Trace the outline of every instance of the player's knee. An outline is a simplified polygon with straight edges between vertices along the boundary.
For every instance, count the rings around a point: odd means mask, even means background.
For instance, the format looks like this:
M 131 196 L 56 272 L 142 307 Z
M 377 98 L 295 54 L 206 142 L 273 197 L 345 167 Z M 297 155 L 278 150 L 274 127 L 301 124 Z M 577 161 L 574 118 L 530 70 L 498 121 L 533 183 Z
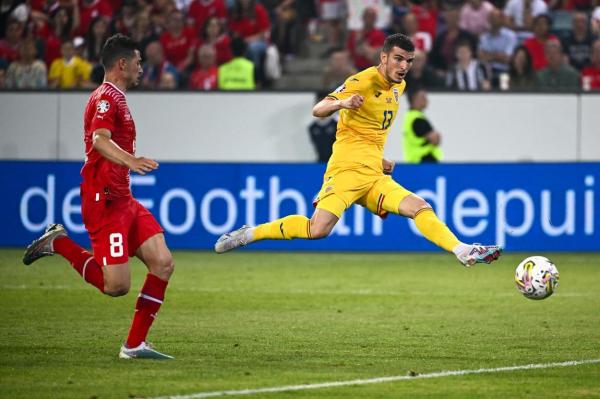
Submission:
M 151 270 L 153 274 L 166 281 L 170 278 L 174 271 L 174 264 L 173 259 L 170 253 L 167 253 L 157 258 L 152 266 Z
M 114 297 L 118 297 L 126 295 L 129 292 L 130 288 L 130 283 L 120 282 L 118 283 L 105 283 L 104 289 L 104 293 L 109 296 Z
M 332 226 L 315 224 L 311 224 L 310 228 L 311 238 L 314 239 L 319 239 L 327 237 L 330 233 L 332 229 Z

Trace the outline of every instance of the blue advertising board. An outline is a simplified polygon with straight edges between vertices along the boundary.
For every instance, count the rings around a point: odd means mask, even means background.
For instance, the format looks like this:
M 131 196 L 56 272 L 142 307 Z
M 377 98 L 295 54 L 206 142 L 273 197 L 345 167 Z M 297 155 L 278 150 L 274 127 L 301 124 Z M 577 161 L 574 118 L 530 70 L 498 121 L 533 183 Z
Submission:
M 600 251 L 600 202 L 596 181 L 600 186 L 600 163 L 526 163 L 522 164 L 476 164 L 398 165 L 393 177 L 408 189 L 424 197 L 460 239 L 466 242 L 495 243 L 503 245 L 510 251 Z M 132 189 L 135 197 L 151 210 L 165 230 L 168 244 L 173 249 L 211 249 L 219 236 L 244 224 L 254 225 L 292 213 L 311 215 L 313 198 L 320 187 L 325 164 L 232 164 L 162 163 L 158 170 L 147 176 L 132 176 Z M 71 236 L 84 246 L 90 245 L 81 220 L 79 190 L 81 162 L 1 161 L 0 168 L 2 227 L 0 231 L 0 246 L 23 247 L 40 234 L 49 222 L 59 222 L 65 225 Z M 323 240 L 262 241 L 251 248 L 279 250 L 431 251 L 439 249 L 421 237 L 410 219 L 392 215 L 383 221 L 360 206 L 352 206 L 338 223 L 331 236 Z

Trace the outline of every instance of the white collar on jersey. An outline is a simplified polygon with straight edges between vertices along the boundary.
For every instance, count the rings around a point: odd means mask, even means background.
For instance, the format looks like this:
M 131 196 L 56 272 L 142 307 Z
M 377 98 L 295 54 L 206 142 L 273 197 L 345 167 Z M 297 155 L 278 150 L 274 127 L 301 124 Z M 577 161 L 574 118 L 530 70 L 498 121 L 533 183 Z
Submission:
M 116 85 L 111 82 L 104 80 L 106 81 L 102 82 L 110 85 L 124 96 L 126 96 L 124 92 L 117 87 Z

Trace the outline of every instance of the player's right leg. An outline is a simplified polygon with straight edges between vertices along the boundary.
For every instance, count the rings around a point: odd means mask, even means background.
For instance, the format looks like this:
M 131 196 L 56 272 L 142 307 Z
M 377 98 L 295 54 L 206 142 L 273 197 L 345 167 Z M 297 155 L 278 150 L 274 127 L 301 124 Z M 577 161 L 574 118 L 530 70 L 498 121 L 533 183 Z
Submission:
M 101 266 L 97 263 L 92 254 L 81 247 L 70 238 L 62 225 L 58 224 L 50 224 L 43 235 L 34 241 L 27 248 L 23 257 L 23 263 L 28 266 L 42 257 L 51 256 L 58 253 L 70 262 L 72 266 L 82 277 L 85 281 L 94 286 L 102 292 L 105 292 L 104 274 Z
M 254 242 L 268 239 L 275 240 L 304 239 L 319 239 L 328 236 L 340 218 L 328 210 L 321 208 L 317 208 L 310 219 L 301 215 L 291 215 L 266 223 L 254 227 L 248 226 L 244 226 L 232 232 L 222 235 L 215 244 L 215 251 L 218 253 L 223 253 L 248 244 Z

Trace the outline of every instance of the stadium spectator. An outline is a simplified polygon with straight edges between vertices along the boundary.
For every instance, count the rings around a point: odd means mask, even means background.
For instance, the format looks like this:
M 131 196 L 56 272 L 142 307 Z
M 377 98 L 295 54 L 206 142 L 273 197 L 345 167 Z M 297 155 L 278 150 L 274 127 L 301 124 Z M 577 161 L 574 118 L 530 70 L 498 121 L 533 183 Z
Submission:
M 336 112 L 331 115 L 324 117 L 314 117 L 308 128 L 310 139 L 317 155 L 317 161 L 323 163 L 327 162 L 332 153 L 332 147 L 336 139 L 336 133 L 339 116 L 339 112 Z M 323 98 L 328 95 L 331 91 L 319 92 L 316 97 L 316 104 Z
M 234 38 L 231 44 L 233 59 L 222 65 L 218 69 L 218 86 L 220 90 L 255 90 L 254 64 L 249 60 L 244 57 L 246 50 L 246 44 L 244 40 L 240 38 Z
M 145 50 L 149 43 L 160 40 L 155 30 L 150 17 L 149 13 L 146 11 L 141 11 L 136 14 L 134 23 L 132 28 L 131 37 L 138 45 L 140 49 L 142 60 L 146 60 Z
M 328 49 L 327 54 L 332 49 L 337 48 L 342 43 L 343 31 L 343 23 L 346 16 L 346 4 L 344 0 L 319 0 L 320 12 L 319 14 L 321 21 L 325 23 L 327 27 L 327 39 Z
M 160 90 L 173 90 L 177 89 L 178 85 L 178 81 L 176 73 L 172 72 L 164 71 L 160 76 L 160 80 L 157 88 Z
M 393 34 L 395 32 L 405 32 L 406 28 L 404 24 L 404 16 L 410 12 L 411 3 L 407 0 L 393 0 L 391 3 L 391 20 L 390 25 L 387 30 L 389 34 Z M 417 25 L 418 27 L 418 20 Z
M 371 7 L 364 8 L 362 16 L 363 25 L 362 29 L 355 31 L 351 31 L 348 36 L 347 47 L 349 51 L 354 65 L 358 70 L 362 70 L 377 64 L 380 51 L 386 37 L 384 32 L 376 28 L 375 25 L 377 18 L 377 13 L 375 9 Z
M 50 67 L 48 78 L 48 87 L 53 88 L 70 89 L 90 87 L 90 78 L 92 67 L 88 62 L 76 55 L 73 41 L 67 40 L 61 46 L 61 57 L 53 61 Z
M 15 19 L 10 19 L 6 27 L 5 39 L 0 39 L 0 59 L 4 59 L 8 64 L 17 59 L 19 54 L 19 46 L 24 37 L 24 24 Z
M 460 42 L 456 48 L 456 62 L 447 73 L 446 78 L 446 86 L 453 89 L 461 91 L 478 91 L 483 90 L 487 91 L 491 89 L 491 83 L 489 70 L 487 65 L 478 60 L 473 58 L 471 46 L 469 42 Z
M 457 43 L 469 42 L 473 51 L 476 47 L 476 39 L 473 35 L 459 27 L 459 10 L 453 7 L 449 7 L 444 13 L 444 17 L 446 24 L 446 28 L 436 37 L 430 56 L 432 66 L 441 73 L 445 73 L 455 61 Z
M 73 14 L 73 9 L 61 6 L 57 6 L 51 11 L 50 16 L 49 23 L 44 24 L 37 32 L 37 37 L 43 41 L 45 46 L 44 59 L 47 66 L 51 65 L 53 61 L 61 56 L 60 50 L 62 42 L 73 38 L 73 34 L 78 30 L 78 14 Z
M 194 57 L 194 50 L 196 46 L 196 35 L 194 30 L 185 26 L 185 18 L 183 12 L 176 10 L 169 15 L 167 26 L 167 30 L 161 34 L 160 39 L 163 49 L 165 58 L 173 65 L 175 66 L 180 74 L 192 65 Z
M 167 73 L 171 74 L 176 78 L 178 78 L 178 70 L 172 63 L 165 59 L 163 47 L 159 41 L 149 43 L 145 50 L 146 56 L 146 62 L 145 62 L 143 75 L 141 81 L 141 87 L 149 89 L 156 89 L 160 87 L 162 80 L 162 74 Z
M 104 17 L 95 17 L 90 24 L 88 31 L 85 38 L 85 58 L 93 64 L 99 64 L 100 60 L 100 53 L 104 44 L 110 35 L 108 31 L 108 23 Z
M 508 72 L 509 68 L 509 62 L 512 55 L 517 44 L 517 38 L 515 33 L 511 30 L 503 26 L 503 15 L 501 11 L 497 9 L 493 9 L 489 15 L 490 31 L 484 33 L 480 36 L 479 47 L 479 59 L 489 64 L 491 68 L 493 82 L 497 82 L 499 74 Z
M 461 7 L 459 23 L 460 28 L 465 30 L 477 36 L 490 29 L 489 16 L 491 12 L 495 8 L 491 3 L 486 0 L 469 0 Z
M 536 87 L 541 90 L 557 91 L 558 90 L 575 90 L 579 89 L 579 73 L 572 67 L 566 63 L 560 42 L 551 40 L 546 42 L 545 47 L 545 53 L 547 60 L 547 67 L 541 70 L 536 73 Z
M 532 90 L 535 86 L 535 72 L 533 68 L 531 57 L 529 53 L 525 47 L 519 46 L 514 52 L 509 63 L 509 85 L 511 90 Z
M 271 39 L 286 59 L 290 59 L 299 53 L 300 40 L 303 35 L 302 20 L 301 22 L 303 7 L 299 5 L 309 3 L 298 0 L 276 0 L 277 5 L 272 9 L 273 21 L 273 28 L 271 34 Z M 305 10 L 306 16 L 309 15 Z
M 547 63 L 545 52 L 545 44 L 549 41 L 558 41 L 558 38 L 554 35 L 550 33 L 551 19 L 548 14 L 542 14 L 534 17 L 533 26 L 534 36 L 527 39 L 523 42 L 524 47 L 528 50 L 531 56 L 534 70 L 538 71 L 546 67 Z
M 572 13 L 572 29 L 568 34 L 568 35 L 562 42 L 563 48 L 569 59 L 570 65 L 577 69 L 580 70 L 590 61 L 591 48 L 594 39 L 588 27 L 588 16 L 583 12 L 577 11 Z
M 218 78 L 217 55 L 215 50 L 211 45 L 206 44 L 199 47 L 197 53 L 197 67 L 192 72 L 189 80 L 188 87 L 194 90 L 213 90 L 217 89 Z
M 171 0 L 153 0 L 151 4 L 150 13 L 151 21 L 153 26 L 157 33 L 161 33 L 168 29 L 167 28 L 171 14 L 177 10 L 173 1 Z
M 598 5 L 594 10 L 591 17 L 591 30 L 594 35 L 600 37 L 600 5 Z
M 323 76 L 323 87 L 326 91 L 331 92 L 341 85 L 350 76 L 356 73 L 358 71 L 352 65 L 348 51 L 342 48 L 338 48 L 331 51 L 328 64 L 325 68 Z
M 404 116 L 403 127 L 403 149 L 404 161 L 407 163 L 439 163 L 443 158 L 443 153 L 440 147 L 441 139 L 441 134 L 435 130 L 424 113 L 428 105 L 428 99 L 426 90 L 418 87 L 408 91 L 407 95 L 409 104 L 409 109 Z
M 508 0 L 508 1 L 503 11 L 507 18 L 507 26 L 511 29 L 519 33 L 519 39 L 524 39 L 531 36 L 529 32 L 533 31 L 533 20 L 536 16 L 548 13 L 548 7 L 544 0 Z
M 590 64 L 584 67 L 581 72 L 582 88 L 587 91 L 588 90 L 600 90 L 600 38 L 594 41 L 592 46 L 591 59 Z
M 426 0 L 420 1 L 421 0 L 411 3 L 410 12 L 416 15 L 418 23 L 418 31 L 428 32 L 434 40 L 437 37 L 438 31 L 437 23 L 438 19 L 438 10 L 436 1 L 432 0 Z
M 421 87 L 427 89 L 441 88 L 445 86 L 445 78 L 436 73 L 433 69 L 427 62 L 427 53 L 420 50 L 415 50 L 413 64 L 407 75 L 405 76 L 406 86 L 410 91 L 412 88 Z
M 229 22 L 229 27 L 233 34 L 241 38 L 246 42 L 247 50 L 246 56 L 253 62 L 255 70 L 255 77 L 257 81 L 261 83 L 265 81 L 264 70 L 264 61 L 267 48 L 267 42 L 270 30 L 270 20 L 267 11 L 263 5 L 256 2 L 256 0 L 235 0 L 234 6 L 231 10 Z
M 37 58 L 37 49 L 34 41 L 30 39 L 22 41 L 19 45 L 19 59 L 11 63 L 6 73 L 5 87 L 17 89 L 43 89 L 47 87 L 47 71 L 45 63 Z
M 113 16 L 113 10 L 109 1 L 107 0 L 82 0 L 80 10 L 80 19 L 79 34 L 83 36 L 86 34 L 93 20 L 100 17 L 105 18 L 109 22 Z
M 117 15 L 112 19 L 111 24 L 110 31 L 117 32 L 125 34 L 131 34 L 138 13 L 140 8 L 136 0 L 124 0 L 122 6 L 118 11 Z
M 5 60 L 1 59 L 0 60 L 0 89 L 4 88 L 5 86 L 6 78 L 6 74 L 8 66 L 8 64 Z
M 192 22 L 192 25 L 198 29 L 198 33 L 202 33 L 201 31 L 206 25 L 208 20 L 215 18 L 220 25 L 224 25 L 226 23 L 227 15 L 227 8 L 224 0 L 193 0 L 190 4 L 188 12 L 188 20 Z
M 223 26 L 217 17 L 211 17 L 206 20 L 204 25 L 202 28 L 198 43 L 198 46 L 207 45 L 211 46 L 216 51 L 216 60 L 218 66 L 232 59 L 231 46 L 231 41 L 229 35 L 223 31 Z
M 402 23 L 403 31 L 413 42 L 416 50 L 421 50 L 427 53 L 431 50 L 433 40 L 429 32 L 423 31 L 418 31 L 418 22 L 415 13 L 407 12 L 402 19 Z

